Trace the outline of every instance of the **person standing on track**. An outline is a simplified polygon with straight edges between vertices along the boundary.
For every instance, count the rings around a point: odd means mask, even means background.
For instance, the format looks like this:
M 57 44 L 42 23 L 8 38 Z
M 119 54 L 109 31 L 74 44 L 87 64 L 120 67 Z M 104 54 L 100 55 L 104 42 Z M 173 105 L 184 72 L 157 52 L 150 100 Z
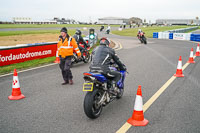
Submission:
M 72 73 L 70 69 L 71 65 L 71 59 L 73 55 L 73 51 L 75 51 L 80 59 L 81 55 L 81 54 L 77 44 L 75 40 L 75 39 L 70 36 L 69 35 L 67 32 L 67 28 L 65 27 L 63 27 L 60 32 L 61 32 L 61 35 L 59 37 L 59 41 L 57 45 L 59 58 L 60 58 L 60 64 L 59 64 L 62 74 L 64 81 L 65 82 L 61 84 L 64 85 L 68 84 L 72 85 L 73 84 L 73 80 L 72 80 L 73 78 Z

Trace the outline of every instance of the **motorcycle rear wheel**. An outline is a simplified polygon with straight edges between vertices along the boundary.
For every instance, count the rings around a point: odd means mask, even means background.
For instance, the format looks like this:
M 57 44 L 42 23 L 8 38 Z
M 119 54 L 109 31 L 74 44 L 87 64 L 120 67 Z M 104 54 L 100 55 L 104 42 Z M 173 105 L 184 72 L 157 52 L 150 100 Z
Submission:
M 85 94 L 84 105 L 83 104 L 84 108 L 84 111 L 87 117 L 89 117 L 91 119 L 95 119 L 99 117 L 102 111 L 103 107 L 102 105 L 97 105 L 97 104 L 100 100 L 102 96 L 102 92 L 100 90 L 96 89 L 95 90 L 91 92 L 87 92 L 86 96 Z
M 85 51 L 85 58 L 83 60 L 84 63 L 88 63 L 90 59 L 90 53 L 87 51 Z

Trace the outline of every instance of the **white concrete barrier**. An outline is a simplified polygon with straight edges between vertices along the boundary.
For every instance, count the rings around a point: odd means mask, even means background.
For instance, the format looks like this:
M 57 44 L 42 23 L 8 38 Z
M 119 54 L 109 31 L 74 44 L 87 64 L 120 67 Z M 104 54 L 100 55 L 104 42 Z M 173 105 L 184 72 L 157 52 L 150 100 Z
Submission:
M 158 32 L 158 38 L 161 39 L 169 39 L 169 33 L 167 32 Z
M 163 32 L 158 32 L 158 39 L 163 39 Z
M 163 39 L 169 39 L 169 33 L 168 32 L 164 32 L 163 35 Z

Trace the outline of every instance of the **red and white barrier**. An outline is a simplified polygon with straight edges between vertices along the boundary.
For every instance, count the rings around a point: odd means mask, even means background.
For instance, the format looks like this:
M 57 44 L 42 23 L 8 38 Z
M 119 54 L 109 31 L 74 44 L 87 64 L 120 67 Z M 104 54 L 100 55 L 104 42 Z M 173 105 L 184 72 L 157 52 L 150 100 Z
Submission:
M 39 59 L 49 57 L 55 56 L 56 54 L 57 47 L 57 43 L 56 42 L 54 43 L 48 43 L 39 45 L 23 46 L 19 46 L 3 48 L 0 49 L 0 66 L 10 65 L 11 64 L 18 63 L 26 61 L 35 59 Z

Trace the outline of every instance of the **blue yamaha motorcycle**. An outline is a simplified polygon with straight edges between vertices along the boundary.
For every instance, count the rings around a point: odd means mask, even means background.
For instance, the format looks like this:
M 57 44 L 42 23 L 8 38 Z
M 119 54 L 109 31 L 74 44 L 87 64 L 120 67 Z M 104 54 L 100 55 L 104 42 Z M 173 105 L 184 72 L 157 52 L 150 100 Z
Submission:
M 112 89 L 113 86 L 115 86 L 112 80 L 112 78 L 108 77 L 106 77 L 100 73 L 96 73 L 88 72 L 83 73 L 85 82 L 83 85 L 83 91 L 85 91 L 87 92 L 84 99 L 84 111 L 87 116 L 92 119 L 98 118 L 100 115 L 104 106 L 108 105 L 111 102 L 116 99 L 120 99 L 123 95 L 124 89 L 124 82 L 126 74 L 126 71 L 120 71 L 118 67 L 110 67 L 111 70 L 118 71 L 122 74 L 121 78 L 119 82 L 118 80 L 117 87 L 114 88 L 116 89 Z

